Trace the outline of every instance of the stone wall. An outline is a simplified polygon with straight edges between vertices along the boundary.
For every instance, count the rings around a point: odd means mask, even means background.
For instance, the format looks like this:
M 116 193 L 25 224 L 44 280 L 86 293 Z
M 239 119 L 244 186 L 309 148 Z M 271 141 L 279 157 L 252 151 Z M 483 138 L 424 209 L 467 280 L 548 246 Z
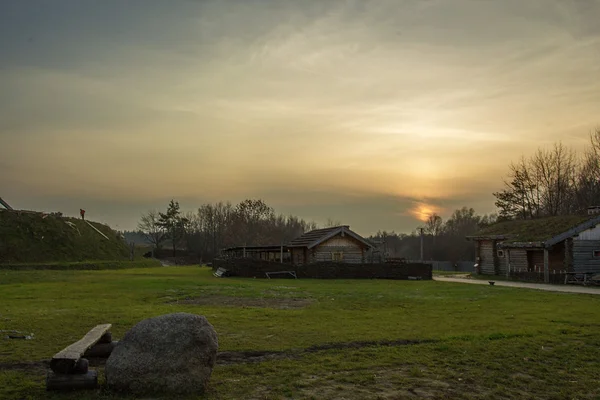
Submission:
M 298 278 L 339 279 L 409 279 L 413 278 L 422 279 L 432 279 L 432 268 L 430 264 L 410 263 L 349 264 L 336 262 L 321 262 L 298 266 L 293 265 L 245 258 L 247 259 L 215 259 L 213 263 L 213 270 L 221 267 L 227 270 L 230 276 L 266 278 L 265 272 L 294 271 Z

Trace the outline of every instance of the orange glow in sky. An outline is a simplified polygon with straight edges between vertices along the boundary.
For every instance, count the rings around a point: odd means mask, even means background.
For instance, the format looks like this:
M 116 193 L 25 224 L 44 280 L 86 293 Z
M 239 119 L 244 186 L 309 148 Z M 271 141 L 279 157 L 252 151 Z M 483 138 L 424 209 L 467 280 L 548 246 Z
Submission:
M 409 214 L 413 216 L 417 219 L 423 222 L 427 221 L 429 216 L 434 213 L 438 214 L 442 211 L 440 208 L 432 205 L 421 202 L 422 203 L 416 203 L 414 207 L 409 210 Z

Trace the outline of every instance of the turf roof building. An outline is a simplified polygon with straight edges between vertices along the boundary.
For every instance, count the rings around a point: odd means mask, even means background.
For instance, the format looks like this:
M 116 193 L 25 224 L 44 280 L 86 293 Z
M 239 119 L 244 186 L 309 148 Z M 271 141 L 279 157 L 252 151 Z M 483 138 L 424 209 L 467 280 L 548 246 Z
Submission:
M 548 282 L 550 271 L 564 271 L 580 273 L 600 273 L 600 210 L 595 207 L 590 209 L 588 215 L 576 215 L 551 217 L 528 220 L 516 220 L 497 223 L 483 229 L 467 239 L 477 241 L 477 263 L 482 274 L 497 275 L 509 275 L 511 271 L 542 271 L 546 282 Z

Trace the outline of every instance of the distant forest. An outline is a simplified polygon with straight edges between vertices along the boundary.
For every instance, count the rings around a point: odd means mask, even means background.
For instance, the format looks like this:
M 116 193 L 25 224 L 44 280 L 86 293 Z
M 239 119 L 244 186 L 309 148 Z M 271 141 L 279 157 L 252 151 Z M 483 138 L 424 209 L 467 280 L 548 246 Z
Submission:
M 429 215 L 426 222 L 409 234 L 382 231 L 369 238 L 388 256 L 416 260 L 420 258 L 422 229 L 424 246 L 424 260 L 453 261 L 475 260 L 474 245 L 465 238 L 483 227 L 501 220 L 528 219 L 585 212 L 588 206 L 600 205 L 600 130 L 596 130 L 590 137 L 589 143 L 580 155 L 561 143 L 556 143 L 551 150 L 540 149 L 530 157 L 524 157 L 509 165 L 509 172 L 501 191 L 494 193 L 498 214 L 478 215 L 473 208 L 465 207 L 455 210 L 445 222 L 438 214 Z M 150 245 L 158 250 L 169 246 L 175 254 L 178 248 L 195 253 L 207 262 L 217 256 L 222 248 L 245 245 L 283 244 L 307 231 L 319 228 L 318 224 L 290 215 L 278 214 L 262 200 L 248 199 L 235 205 L 221 202 L 201 205 L 196 212 L 181 213 L 178 202 L 172 200 L 165 211 L 150 210 L 141 217 L 137 231 L 124 232 L 126 240 Z M 341 226 L 341 222 L 329 220 L 324 226 Z

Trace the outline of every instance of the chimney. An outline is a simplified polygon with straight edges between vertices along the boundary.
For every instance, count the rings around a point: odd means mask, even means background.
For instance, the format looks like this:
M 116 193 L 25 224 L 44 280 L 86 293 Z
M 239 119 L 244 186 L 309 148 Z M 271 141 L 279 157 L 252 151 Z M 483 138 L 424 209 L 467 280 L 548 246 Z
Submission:
M 588 215 L 596 215 L 600 214 L 600 206 L 590 206 L 592 207 L 588 207 L 587 212 L 588 210 Z

